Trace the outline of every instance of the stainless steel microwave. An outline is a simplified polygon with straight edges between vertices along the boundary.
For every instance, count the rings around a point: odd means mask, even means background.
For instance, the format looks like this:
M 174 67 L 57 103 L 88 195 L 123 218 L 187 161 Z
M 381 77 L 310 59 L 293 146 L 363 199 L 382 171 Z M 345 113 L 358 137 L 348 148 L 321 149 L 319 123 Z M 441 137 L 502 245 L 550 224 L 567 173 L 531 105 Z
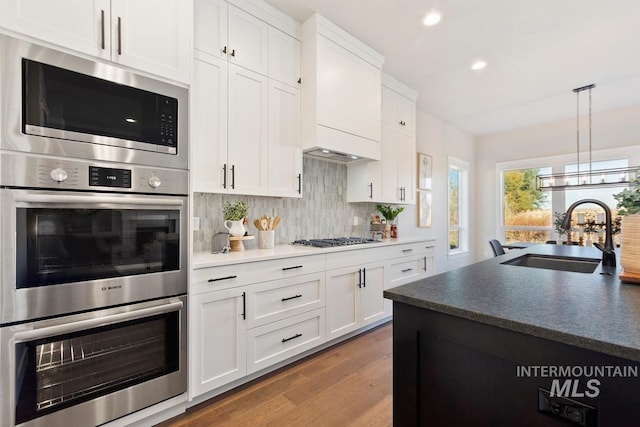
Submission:
M 144 76 L 111 64 L 98 62 L 6 36 L 0 36 L 0 122 L 2 126 L 0 145 L 1 150 L 35 153 L 72 158 L 78 158 L 182 169 L 188 169 L 188 146 L 187 117 L 188 92 L 186 88 Z

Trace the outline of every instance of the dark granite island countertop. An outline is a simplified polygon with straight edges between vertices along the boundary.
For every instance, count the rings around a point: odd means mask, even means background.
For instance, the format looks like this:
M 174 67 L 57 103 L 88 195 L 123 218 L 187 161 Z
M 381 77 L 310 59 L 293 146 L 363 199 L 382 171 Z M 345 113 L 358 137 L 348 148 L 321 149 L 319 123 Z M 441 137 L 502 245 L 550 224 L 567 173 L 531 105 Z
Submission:
M 640 286 L 621 283 L 619 279 L 620 267 L 604 269 L 599 265 L 593 273 L 569 272 L 502 264 L 526 254 L 601 259 L 601 252 L 595 248 L 554 245 L 537 245 L 385 291 L 383 295 L 393 301 L 393 425 L 503 425 L 560 426 L 568 424 L 587 426 L 640 425 L 640 295 Z M 619 369 L 622 374 L 593 372 L 604 367 Z
M 601 259 L 601 253 L 598 248 L 541 244 L 521 250 L 512 250 L 508 254 L 437 275 L 412 283 L 385 291 L 385 298 L 411 305 L 480 322 L 526 334 L 640 362 L 640 286 L 621 283 L 618 277 L 621 270 L 619 264 L 615 271 L 610 270 L 604 275 L 600 265 L 592 274 L 549 270 L 500 264 L 506 261 L 528 253 Z

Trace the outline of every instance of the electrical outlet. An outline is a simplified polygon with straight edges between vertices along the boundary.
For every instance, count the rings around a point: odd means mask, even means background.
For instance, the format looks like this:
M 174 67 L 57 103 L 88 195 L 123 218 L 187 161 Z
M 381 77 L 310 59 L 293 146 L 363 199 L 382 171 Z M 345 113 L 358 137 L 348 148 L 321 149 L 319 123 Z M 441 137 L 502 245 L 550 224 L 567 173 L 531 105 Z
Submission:
M 196 231 L 200 230 L 200 225 L 201 227 L 200 221 L 200 217 L 193 217 L 192 227 L 194 231 Z
M 597 417 L 596 408 L 565 397 L 555 396 L 551 396 L 550 391 L 538 387 L 538 411 L 545 414 L 571 424 L 586 427 L 591 427 L 597 424 Z
M 360 224 L 360 218 L 358 216 L 354 216 L 353 219 L 353 226 L 359 226 Z

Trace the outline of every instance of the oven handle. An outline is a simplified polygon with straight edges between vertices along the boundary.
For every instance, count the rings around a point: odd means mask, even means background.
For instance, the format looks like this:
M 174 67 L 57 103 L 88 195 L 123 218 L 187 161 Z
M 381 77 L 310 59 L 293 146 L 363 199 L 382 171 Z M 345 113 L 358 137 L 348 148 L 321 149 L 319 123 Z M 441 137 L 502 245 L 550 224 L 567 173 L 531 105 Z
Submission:
M 127 321 L 180 310 L 183 308 L 183 301 L 175 301 L 170 303 L 157 306 L 140 309 L 134 311 L 109 315 L 97 318 L 84 320 L 30 330 L 17 332 L 13 335 L 16 343 L 30 341 L 62 334 L 75 332 Z
M 38 203 L 42 203 L 81 204 L 94 204 L 98 205 L 107 204 L 130 205 L 145 205 L 150 206 L 154 205 L 167 206 L 182 206 L 184 201 L 173 199 L 150 199 L 133 197 L 129 198 L 106 196 L 95 197 L 87 196 L 63 195 L 22 194 L 15 196 L 15 202 Z

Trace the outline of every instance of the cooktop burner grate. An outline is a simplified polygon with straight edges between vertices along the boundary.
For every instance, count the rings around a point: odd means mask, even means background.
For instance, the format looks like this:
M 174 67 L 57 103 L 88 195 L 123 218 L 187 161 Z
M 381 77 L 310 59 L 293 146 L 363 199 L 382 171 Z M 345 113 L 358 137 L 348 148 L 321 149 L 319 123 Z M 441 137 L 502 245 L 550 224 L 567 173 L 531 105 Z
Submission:
M 305 240 L 305 239 L 300 240 L 296 240 L 291 243 L 294 245 L 314 247 L 330 247 L 343 246 L 365 244 L 379 242 L 376 240 L 366 238 L 352 237 L 340 237 L 338 238 L 312 239 Z

